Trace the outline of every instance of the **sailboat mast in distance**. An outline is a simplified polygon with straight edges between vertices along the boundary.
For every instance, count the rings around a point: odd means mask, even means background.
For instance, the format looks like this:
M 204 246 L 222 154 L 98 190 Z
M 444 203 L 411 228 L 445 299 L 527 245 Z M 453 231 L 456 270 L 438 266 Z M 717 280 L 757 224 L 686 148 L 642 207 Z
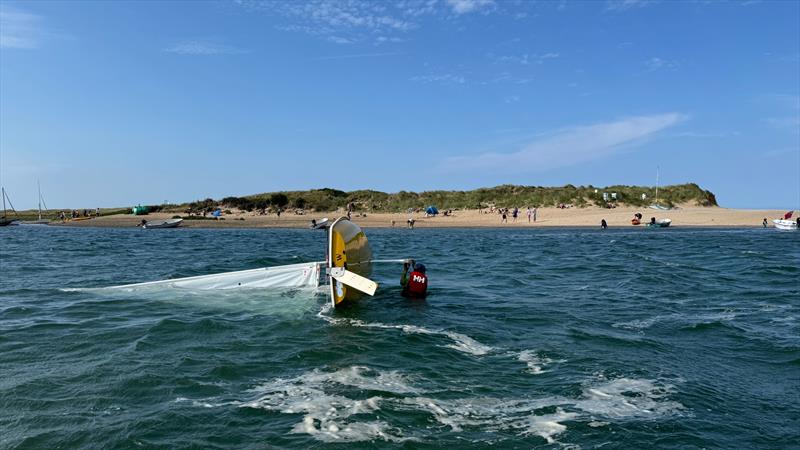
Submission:
M 655 195 L 655 205 L 658 206 L 659 206 L 658 198 L 658 194 L 660 179 L 660 169 L 658 165 L 657 168 L 657 179 Z

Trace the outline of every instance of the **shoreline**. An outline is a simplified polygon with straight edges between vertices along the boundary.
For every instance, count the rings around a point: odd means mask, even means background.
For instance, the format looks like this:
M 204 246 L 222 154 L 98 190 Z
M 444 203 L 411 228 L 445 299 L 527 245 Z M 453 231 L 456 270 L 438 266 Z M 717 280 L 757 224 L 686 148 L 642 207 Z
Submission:
M 353 213 L 352 220 L 364 228 L 392 228 L 394 223 L 394 228 L 407 228 L 406 220 L 411 216 L 415 219 L 415 228 L 600 228 L 600 220 L 605 219 L 610 228 L 647 228 L 643 225 L 633 226 L 630 221 L 636 211 L 642 214 L 644 224 L 652 217 L 673 219 L 671 227 L 714 228 L 762 228 L 762 219 L 767 218 L 769 228 L 773 227 L 772 219 L 783 217 L 784 210 L 743 210 L 714 207 L 685 207 L 667 211 L 639 208 L 620 207 L 615 209 L 583 208 L 538 208 L 537 222 L 529 222 L 524 209 L 520 213 L 515 223 L 509 214 L 508 223 L 502 223 L 501 215 L 494 213 L 482 213 L 477 210 L 455 210 L 453 216 L 424 217 L 424 213 L 366 213 L 365 217 L 358 213 Z M 226 214 L 224 220 L 184 220 L 179 227 L 188 228 L 309 228 L 312 219 L 333 218 L 346 215 L 343 210 L 329 212 L 300 215 L 285 213 L 279 218 L 275 215 L 256 215 L 252 213 Z M 50 222 L 49 226 L 78 227 L 124 228 L 137 227 L 142 220 L 163 220 L 178 215 L 174 213 L 153 213 L 144 216 L 124 215 L 103 216 L 80 221 Z

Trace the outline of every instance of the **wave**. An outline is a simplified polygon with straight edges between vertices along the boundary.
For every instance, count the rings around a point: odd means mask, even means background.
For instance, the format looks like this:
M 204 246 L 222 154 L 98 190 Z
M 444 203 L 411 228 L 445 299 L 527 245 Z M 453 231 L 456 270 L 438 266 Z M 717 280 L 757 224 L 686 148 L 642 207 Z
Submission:
M 259 396 L 255 399 L 241 404 L 240 407 L 270 410 L 288 414 L 303 414 L 303 419 L 292 428 L 291 433 L 304 433 L 324 442 L 345 442 L 368 441 L 378 439 L 389 441 L 402 441 L 407 439 L 403 437 L 399 430 L 380 420 L 360 422 L 350 417 L 377 412 L 384 398 L 379 396 L 357 399 L 327 392 L 334 385 L 351 387 L 363 390 L 388 392 L 398 394 L 417 392 L 417 389 L 410 386 L 406 378 L 395 371 L 384 372 L 372 371 L 365 367 L 355 366 L 332 372 L 324 372 L 317 369 L 291 379 L 276 379 L 250 390 Z
M 528 372 L 534 374 L 540 374 L 546 372 L 545 367 L 555 362 L 565 362 L 565 360 L 559 360 L 555 361 L 548 357 L 541 355 L 533 350 L 524 350 L 524 351 L 516 353 L 518 361 L 526 363 Z
M 535 435 L 551 444 L 568 429 L 569 422 L 581 422 L 592 427 L 604 426 L 614 422 L 634 420 L 658 420 L 680 414 L 685 406 L 668 398 L 674 393 L 674 386 L 656 380 L 629 378 L 594 378 L 586 381 L 580 395 L 576 398 L 555 395 L 529 398 L 509 398 L 477 397 L 440 399 L 427 396 L 428 391 L 414 384 L 417 377 L 392 370 L 382 370 L 361 366 L 353 366 L 331 371 L 314 369 L 293 378 L 277 378 L 263 383 L 247 391 L 250 400 L 218 402 L 180 398 L 175 402 L 190 402 L 193 406 L 204 408 L 233 405 L 242 408 L 260 409 L 293 415 L 303 415 L 292 427 L 290 433 L 306 434 L 324 442 L 395 441 L 437 441 L 445 430 L 454 433 L 477 431 L 487 433 L 506 431 L 520 436 Z M 428 414 L 440 427 L 404 428 L 389 422 L 403 412 Z
M 485 355 L 494 350 L 493 347 L 483 344 L 468 336 L 460 333 L 438 329 L 433 329 L 407 324 L 387 324 L 376 322 L 365 322 L 359 319 L 343 318 L 336 318 L 326 314 L 333 308 L 327 302 L 317 314 L 318 317 L 334 325 L 346 325 L 356 327 L 386 329 L 397 329 L 408 334 L 419 334 L 445 336 L 454 342 L 444 346 L 461 352 L 478 356 Z

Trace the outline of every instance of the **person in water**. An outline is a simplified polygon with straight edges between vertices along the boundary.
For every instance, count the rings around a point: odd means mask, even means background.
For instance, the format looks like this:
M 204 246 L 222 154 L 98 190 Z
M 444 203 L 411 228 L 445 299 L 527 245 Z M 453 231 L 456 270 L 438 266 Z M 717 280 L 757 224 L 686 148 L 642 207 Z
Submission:
M 411 298 L 425 298 L 427 294 L 428 279 L 427 278 L 425 265 L 415 263 L 412 259 L 404 263 L 404 267 L 403 274 L 401 278 L 401 284 L 403 288 L 402 293 L 403 296 Z M 409 273 L 410 268 L 413 270 Z
M 604 229 L 608 228 L 608 227 L 607 223 L 605 219 L 601 219 L 601 228 Z
M 767 228 L 768 227 L 768 223 L 767 218 L 764 218 L 762 224 L 763 228 Z

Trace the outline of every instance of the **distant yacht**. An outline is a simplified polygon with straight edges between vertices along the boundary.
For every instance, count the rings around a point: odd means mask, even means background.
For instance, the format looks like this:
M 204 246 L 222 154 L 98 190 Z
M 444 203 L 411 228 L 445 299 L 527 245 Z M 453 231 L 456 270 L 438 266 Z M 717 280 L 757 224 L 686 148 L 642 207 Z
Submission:
M 16 222 L 17 218 L 13 219 L 7 217 L 6 200 L 8 199 L 9 206 L 11 206 L 11 209 L 16 216 L 16 212 L 13 207 L 13 206 L 4 189 L 5 188 L 0 188 L 2 198 L 3 208 L 3 214 L 0 218 L 0 226 L 6 226 L 10 225 L 15 222 Z

